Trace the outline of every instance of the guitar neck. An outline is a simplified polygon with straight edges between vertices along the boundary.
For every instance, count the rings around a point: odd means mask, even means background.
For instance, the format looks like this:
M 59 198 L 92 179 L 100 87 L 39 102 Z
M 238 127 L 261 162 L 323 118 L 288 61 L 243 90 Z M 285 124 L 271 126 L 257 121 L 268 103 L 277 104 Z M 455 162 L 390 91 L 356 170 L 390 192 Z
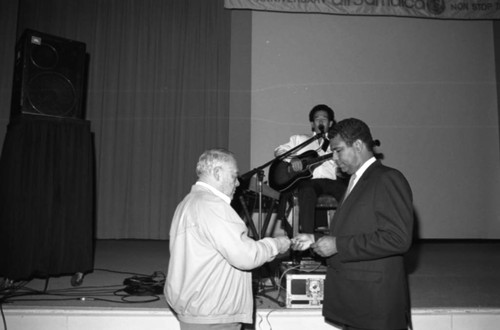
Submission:
M 305 167 L 317 164 L 322 162 L 328 159 L 333 157 L 333 153 L 330 153 L 313 159 L 308 159 L 304 160 L 303 164 Z

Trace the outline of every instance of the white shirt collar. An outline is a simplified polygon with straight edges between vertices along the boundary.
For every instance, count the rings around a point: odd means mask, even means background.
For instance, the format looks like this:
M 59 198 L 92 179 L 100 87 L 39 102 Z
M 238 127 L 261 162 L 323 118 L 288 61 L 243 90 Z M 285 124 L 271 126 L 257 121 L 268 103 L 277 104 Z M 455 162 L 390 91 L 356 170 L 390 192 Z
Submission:
M 367 169 L 368 167 L 376 161 L 376 157 L 372 157 L 366 161 L 355 173 L 355 177 L 353 185 L 353 188 L 357 182 L 362 175 Z M 352 191 L 352 188 L 351 189 Z
M 225 194 L 221 192 L 214 187 L 210 185 L 207 183 L 201 181 L 197 181 L 196 184 L 196 185 L 200 185 L 207 188 L 208 189 L 216 195 L 222 199 L 227 203 L 230 204 L 231 202 L 231 198 Z

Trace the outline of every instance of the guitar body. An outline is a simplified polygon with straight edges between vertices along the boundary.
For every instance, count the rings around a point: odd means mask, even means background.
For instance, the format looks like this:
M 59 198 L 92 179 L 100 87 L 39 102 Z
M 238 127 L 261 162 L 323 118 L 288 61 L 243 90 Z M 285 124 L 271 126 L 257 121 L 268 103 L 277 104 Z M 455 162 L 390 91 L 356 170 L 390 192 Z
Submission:
M 285 161 L 277 160 L 272 163 L 269 170 L 269 186 L 274 189 L 281 192 L 288 190 L 294 187 L 297 182 L 301 180 L 311 178 L 312 176 L 312 172 L 315 168 L 314 164 L 318 164 L 332 157 L 331 153 L 325 156 L 319 157 L 316 151 L 312 150 L 309 150 L 297 156 L 303 163 L 303 169 L 299 172 L 294 171 L 290 163 Z

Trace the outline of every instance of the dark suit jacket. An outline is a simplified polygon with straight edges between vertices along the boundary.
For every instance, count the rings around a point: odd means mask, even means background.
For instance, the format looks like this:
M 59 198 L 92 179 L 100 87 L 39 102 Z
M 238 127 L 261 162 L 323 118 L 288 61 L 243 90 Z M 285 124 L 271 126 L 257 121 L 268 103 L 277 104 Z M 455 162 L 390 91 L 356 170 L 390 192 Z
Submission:
M 329 320 L 359 328 L 374 329 L 397 329 L 406 328 L 410 321 L 409 291 L 403 256 L 411 246 L 414 216 L 411 188 L 403 175 L 397 170 L 383 165 L 377 160 L 361 176 L 353 190 L 337 210 L 331 225 L 330 235 L 337 237 L 337 245 L 338 253 L 328 258 L 323 315 Z

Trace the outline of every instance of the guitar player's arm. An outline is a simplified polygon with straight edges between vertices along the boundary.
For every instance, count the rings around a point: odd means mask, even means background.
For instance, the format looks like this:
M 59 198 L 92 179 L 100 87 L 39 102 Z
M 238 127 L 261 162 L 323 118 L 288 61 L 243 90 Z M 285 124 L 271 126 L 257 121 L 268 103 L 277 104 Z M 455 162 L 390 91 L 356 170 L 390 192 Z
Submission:
M 291 137 L 289 142 L 285 144 L 278 146 L 274 151 L 274 153 L 275 157 L 279 156 L 283 154 L 297 145 L 301 143 L 302 143 L 303 137 L 299 135 L 296 135 Z M 292 168 L 294 172 L 299 172 L 303 170 L 303 164 L 300 158 L 294 157 L 294 154 L 291 155 L 284 159 L 284 161 L 290 162 Z
M 274 151 L 275 157 L 279 156 L 307 140 L 310 136 L 300 134 L 291 136 L 288 142 L 277 147 Z M 297 172 L 303 170 L 303 164 L 301 159 L 297 158 L 295 153 L 294 153 L 283 160 L 291 163 L 293 170 Z

